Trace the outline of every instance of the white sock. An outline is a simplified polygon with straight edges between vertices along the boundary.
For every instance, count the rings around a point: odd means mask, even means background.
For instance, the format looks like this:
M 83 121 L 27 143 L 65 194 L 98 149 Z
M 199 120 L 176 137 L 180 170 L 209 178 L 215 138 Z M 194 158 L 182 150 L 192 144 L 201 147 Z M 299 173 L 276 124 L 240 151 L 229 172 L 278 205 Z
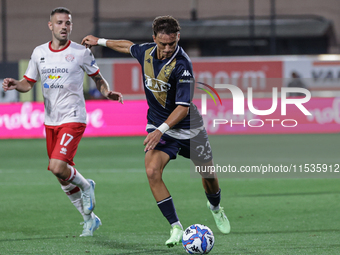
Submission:
M 77 209 L 80 212 L 84 219 L 85 221 L 85 216 L 84 214 L 82 202 L 81 197 L 81 192 L 79 188 L 75 185 L 71 183 L 66 186 L 61 185 L 61 187 L 62 189 L 69 198 L 72 203 Z
M 73 167 L 69 165 L 68 166 L 71 171 L 71 172 L 70 176 L 66 179 L 63 181 L 67 181 L 75 185 L 81 189 L 82 191 L 86 190 L 91 187 L 90 186 L 89 182 Z
M 174 227 L 176 225 L 180 226 L 183 231 L 183 227 L 181 223 L 179 222 L 181 221 L 177 221 L 177 222 L 171 224 L 171 227 Z

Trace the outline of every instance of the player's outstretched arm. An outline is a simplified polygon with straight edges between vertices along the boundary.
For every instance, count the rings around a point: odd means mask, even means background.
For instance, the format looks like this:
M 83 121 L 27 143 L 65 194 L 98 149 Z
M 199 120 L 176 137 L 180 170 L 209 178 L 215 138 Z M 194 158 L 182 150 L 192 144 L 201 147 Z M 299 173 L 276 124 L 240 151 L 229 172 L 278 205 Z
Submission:
M 20 81 L 12 78 L 6 78 L 3 80 L 2 87 L 5 92 L 8 90 L 13 90 L 15 89 L 20 92 L 24 93 L 29 91 L 30 90 L 31 90 L 35 83 L 32 82 L 25 79 L 25 78 L 21 80 Z
M 119 92 L 117 92 L 109 90 L 109 86 L 106 80 L 102 77 L 101 73 L 96 74 L 98 75 L 92 76 L 92 78 L 95 83 L 97 88 L 101 93 L 104 96 L 109 99 L 117 101 L 123 104 L 123 95 Z
M 134 43 L 130 41 L 126 40 L 109 40 L 101 38 L 101 39 L 92 35 L 87 35 L 89 36 L 84 37 L 81 43 L 83 45 L 87 47 L 88 48 L 98 45 L 105 46 L 111 49 L 121 53 L 125 53 L 129 54 L 130 52 L 130 48 Z

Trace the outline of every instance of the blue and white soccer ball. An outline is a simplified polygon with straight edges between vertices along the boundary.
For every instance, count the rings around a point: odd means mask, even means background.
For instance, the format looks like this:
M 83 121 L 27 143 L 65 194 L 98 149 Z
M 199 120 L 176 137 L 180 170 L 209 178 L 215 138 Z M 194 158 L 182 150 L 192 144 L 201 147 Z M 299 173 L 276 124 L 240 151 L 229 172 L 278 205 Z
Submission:
M 184 231 L 182 240 L 182 244 L 186 252 L 190 254 L 208 254 L 212 249 L 214 245 L 214 236 L 212 231 L 207 226 L 200 224 L 195 224 L 190 226 Z

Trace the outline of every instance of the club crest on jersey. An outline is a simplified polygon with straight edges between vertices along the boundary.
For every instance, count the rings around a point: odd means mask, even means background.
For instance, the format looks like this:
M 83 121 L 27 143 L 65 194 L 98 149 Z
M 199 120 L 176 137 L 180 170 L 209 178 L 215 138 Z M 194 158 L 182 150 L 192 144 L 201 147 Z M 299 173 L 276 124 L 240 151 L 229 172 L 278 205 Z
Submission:
M 153 92 L 166 92 L 171 89 L 171 84 L 170 84 L 158 79 L 149 77 L 148 75 L 145 75 L 145 85 L 147 89 Z
M 65 56 L 66 61 L 71 62 L 76 58 L 71 54 L 69 54 Z
M 164 70 L 164 76 L 167 78 L 171 73 L 173 69 L 174 68 L 170 65 L 167 65 Z

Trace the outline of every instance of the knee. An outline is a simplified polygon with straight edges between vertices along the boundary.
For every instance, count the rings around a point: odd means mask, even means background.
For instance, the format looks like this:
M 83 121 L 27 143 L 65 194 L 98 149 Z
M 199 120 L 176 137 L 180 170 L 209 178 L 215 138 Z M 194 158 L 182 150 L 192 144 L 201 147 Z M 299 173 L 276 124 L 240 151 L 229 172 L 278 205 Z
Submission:
M 149 181 L 156 181 L 161 179 L 161 170 L 151 166 L 147 166 L 146 169 L 146 174 Z
M 64 164 L 54 160 L 51 160 L 49 166 L 50 171 L 57 177 L 61 179 L 65 179 L 69 176 L 65 176 L 65 175 L 67 172 L 67 165 L 66 163 Z

